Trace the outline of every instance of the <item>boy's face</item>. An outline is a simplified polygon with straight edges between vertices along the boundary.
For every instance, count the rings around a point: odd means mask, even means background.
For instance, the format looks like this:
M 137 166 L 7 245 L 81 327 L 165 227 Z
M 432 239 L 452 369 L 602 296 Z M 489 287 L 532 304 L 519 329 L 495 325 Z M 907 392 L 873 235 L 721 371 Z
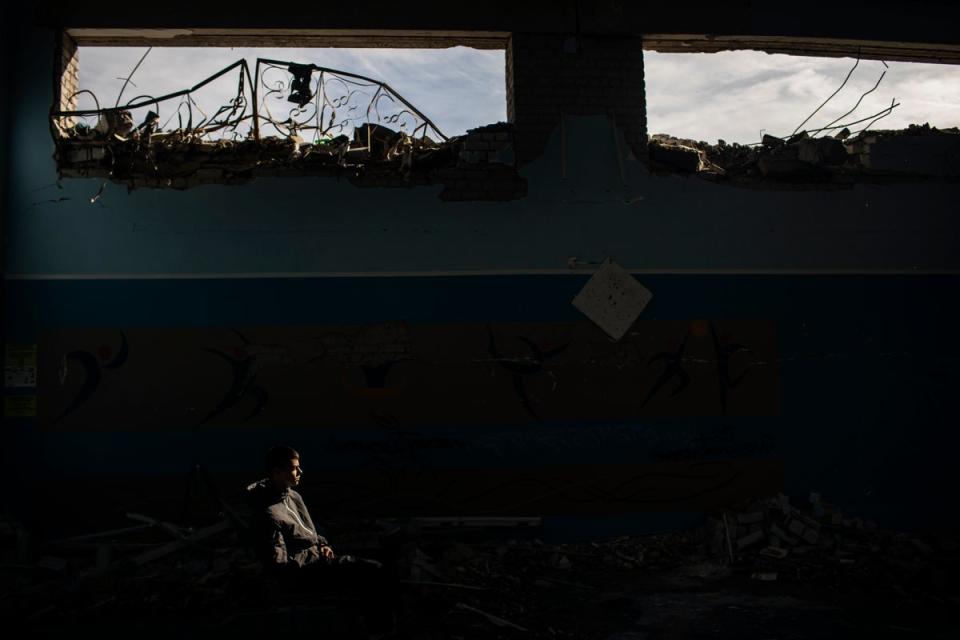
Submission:
M 275 468 L 271 474 L 271 481 L 278 487 L 284 489 L 295 487 L 299 484 L 302 473 L 298 457 L 290 460 L 286 468 Z

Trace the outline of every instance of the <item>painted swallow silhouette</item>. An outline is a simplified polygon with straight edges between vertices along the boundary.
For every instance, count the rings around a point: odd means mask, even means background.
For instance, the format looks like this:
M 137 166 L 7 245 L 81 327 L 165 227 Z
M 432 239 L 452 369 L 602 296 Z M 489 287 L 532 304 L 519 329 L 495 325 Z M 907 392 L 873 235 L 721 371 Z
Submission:
M 220 350 L 212 348 L 204 348 L 203 350 L 219 357 L 227 362 L 233 370 L 233 378 L 231 385 L 218 405 L 202 420 L 201 425 L 207 423 L 238 404 L 247 397 L 252 397 L 256 400 L 254 407 L 244 420 L 250 420 L 255 417 L 263 410 L 269 399 L 268 391 L 255 383 L 260 369 L 256 354 L 251 355 L 242 346 L 234 350 L 236 355 L 231 355 Z M 245 346 L 251 346 L 250 341 L 241 333 L 234 329 L 233 331 L 243 342 Z
M 116 354 L 111 357 L 110 349 L 105 345 L 98 349 L 98 355 L 82 350 L 73 350 L 65 355 L 61 363 L 60 380 L 62 385 L 65 381 L 70 361 L 79 363 L 84 371 L 84 382 L 80 389 L 55 422 L 59 421 L 76 411 L 92 398 L 102 382 L 103 369 L 116 369 L 126 363 L 129 355 L 129 346 L 125 333 L 121 331 L 121 344 Z
M 727 396 L 728 390 L 739 385 L 749 370 L 749 365 L 740 374 L 731 380 L 730 375 L 730 362 L 733 356 L 738 353 L 747 353 L 753 356 L 753 351 L 744 345 L 737 343 L 721 344 L 715 324 L 710 322 L 710 330 L 717 359 L 718 375 L 718 384 L 722 411 L 725 413 L 727 405 Z
M 526 337 L 518 336 L 519 340 L 527 346 L 531 353 L 531 357 L 521 358 L 505 358 L 498 349 L 492 330 L 488 324 L 487 329 L 489 339 L 488 352 L 493 360 L 512 374 L 512 380 L 516 394 L 526 412 L 535 419 L 540 419 L 526 390 L 525 377 L 545 372 L 549 373 L 545 367 L 545 361 L 558 355 L 564 351 L 570 346 L 570 342 L 554 348 L 546 350 L 541 349 L 536 343 Z
M 688 386 L 691 380 L 690 375 L 684 370 L 683 359 L 690 333 L 688 331 L 676 351 L 659 353 L 653 356 L 648 360 L 647 365 L 651 365 L 655 362 L 662 360 L 666 362 L 666 366 L 654 385 L 648 392 L 640 408 L 645 407 L 664 385 L 673 378 L 677 377 L 677 384 L 669 395 L 671 397 L 676 396 Z

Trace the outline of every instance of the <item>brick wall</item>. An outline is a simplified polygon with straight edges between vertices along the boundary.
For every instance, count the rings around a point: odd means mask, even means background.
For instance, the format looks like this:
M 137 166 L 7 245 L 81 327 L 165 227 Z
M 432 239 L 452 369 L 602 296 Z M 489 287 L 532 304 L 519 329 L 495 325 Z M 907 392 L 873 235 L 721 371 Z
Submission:
M 76 110 L 77 100 L 73 95 L 79 90 L 79 55 L 77 43 L 64 31 L 58 41 L 57 53 L 59 64 L 56 70 L 55 84 L 59 89 L 57 104 L 60 111 Z
M 459 146 L 456 164 L 440 171 L 438 176 L 445 186 L 439 197 L 446 201 L 497 200 L 512 200 L 525 197 L 527 189 L 526 182 L 516 171 L 513 127 L 507 123 L 497 123 L 469 130 Z
M 640 158 L 646 158 L 646 130 L 642 47 L 640 37 L 608 37 L 600 38 L 514 33 L 508 46 L 506 76 L 507 86 L 508 120 L 516 126 L 516 151 L 521 165 L 541 154 L 551 133 L 559 126 L 561 115 L 607 115 L 613 118 L 634 154 Z

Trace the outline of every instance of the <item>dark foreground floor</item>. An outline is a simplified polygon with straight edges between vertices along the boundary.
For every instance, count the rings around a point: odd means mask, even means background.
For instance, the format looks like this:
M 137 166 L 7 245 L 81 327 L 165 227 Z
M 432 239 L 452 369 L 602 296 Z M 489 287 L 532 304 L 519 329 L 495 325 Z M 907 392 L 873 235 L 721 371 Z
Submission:
M 742 640 L 832 638 L 960 639 L 960 535 L 956 532 L 905 533 L 881 530 L 868 523 L 841 518 L 818 504 L 796 507 L 782 496 L 718 514 L 700 529 L 665 534 L 563 544 L 544 544 L 535 530 L 432 528 L 378 521 L 345 523 L 327 530 L 339 552 L 394 558 L 398 593 L 391 637 L 415 640 L 493 639 L 497 638 L 621 640 L 735 638 Z M 29 562 L 3 564 L 0 603 L 4 637 L 322 638 L 343 639 L 382 637 L 366 620 L 364 592 L 286 593 L 265 578 L 259 565 L 228 524 L 222 521 L 204 527 L 186 528 L 158 522 L 130 531 L 86 535 L 39 545 Z
M 393 637 L 423 639 L 486 638 L 590 638 L 614 640 L 693 638 L 785 639 L 826 638 L 960 638 L 959 600 L 956 596 L 937 602 L 870 592 L 869 587 L 833 587 L 759 581 L 731 573 L 726 566 L 701 563 L 657 572 L 614 570 L 578 573 L 576 582 L 568 579 L 570 570 L 551 570 L 527 577 L 516 587 L 526 592 L 519 598 L 507 592 L 481 591 L 459 587 L 404 584 L 402 614 Z M 218 608 L 189 606 L 193 589 L 187 585 L 178 591 L 186 606 L 156 606 L 148 601 L 138 608 L 116 606 L 123 594 L 108 595 L 104 604 L 93 603 L 84 611 L 67 612 L 49 611 L 31 616 L 5 616 L 8 623 L 31 635 L 46 637 L 88 637 L 122 635 L 129 637 L 287 637 L 370 638 L 361 614 L 330 596 L 295 597 L 279 603 L 223 601 Z

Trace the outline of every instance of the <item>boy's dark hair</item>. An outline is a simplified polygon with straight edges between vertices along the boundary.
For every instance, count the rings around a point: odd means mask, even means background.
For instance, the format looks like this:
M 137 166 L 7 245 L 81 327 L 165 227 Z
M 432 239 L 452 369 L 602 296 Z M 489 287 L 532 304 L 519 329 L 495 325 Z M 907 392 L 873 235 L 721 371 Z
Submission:
M 290 461 L 295 459 L 299 460 L 299 453 L 294 449 L 288 446 L 279 445 L 281 446 L 275 446 L 268 450 L 265 456 L 265 466 L 268 473 L 276 469 L 287 469 Z

